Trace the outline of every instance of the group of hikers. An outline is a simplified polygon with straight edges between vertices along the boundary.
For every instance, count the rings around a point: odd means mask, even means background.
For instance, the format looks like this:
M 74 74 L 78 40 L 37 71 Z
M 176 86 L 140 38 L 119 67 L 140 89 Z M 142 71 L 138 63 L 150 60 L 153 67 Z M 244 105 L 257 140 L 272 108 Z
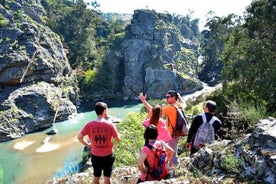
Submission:
M 181 136 L 175 135 L 175 128 L 177 121 L 177 108 L 185 110 L 187 105 L 181 95 L 174 90 L 169 90 L 166 94 L 167 106 L 151 105 L 147 102 L 146 97 L 143 93 L 139 93 L 138 97 L 147 109 L 148 115 L 146 119 L 142 124 L 145 128 L 144 135 L 145 143 L 141 150 L 140 156 L 137 163 L 137 166 L 141 173 L 137 183 L 149 181 L 165 179 L 168 177 L 169 169 L 178 165 L 179 164 L 179 160 L 177 152 L 178 148 L 178 143 Z M 94 184 L 99 184 L 102 173 L 103 172 L 105 184 L 111 183 L 111 177 L 113 164 L 115 160 L 113 144 L 113 139 L 118 142 L 120 141 L 120 136 L 114 124 L 106 119 L 108 116 L 108 108 L 106 103 L 102 102 L 97 102 L 95 105 L 95 111 L 97 115 L 97 119 L 89 122 L 83 127 L 78 136 L 78 140 L 86 147 L 90 148 L 93 171 L 94 176 L 93 181 Z M 203 109 L 203 113 L 196 115 L 193 119 L 188 131 L 186 147 L 190 151 L 191 156 L 201 148 L 206 146 L 204 142 L 200 142 L 203 136 L 208 137 L 210 144 L 215 138 L 215 136 L 221 128 L 221 121 L 213 115 L 216 109 L 216 102 L 209 100 L 204 103 Z M 162 119 L 165 115 L 166 120 Z M 84 137 L 88 136 L 89 140 Z

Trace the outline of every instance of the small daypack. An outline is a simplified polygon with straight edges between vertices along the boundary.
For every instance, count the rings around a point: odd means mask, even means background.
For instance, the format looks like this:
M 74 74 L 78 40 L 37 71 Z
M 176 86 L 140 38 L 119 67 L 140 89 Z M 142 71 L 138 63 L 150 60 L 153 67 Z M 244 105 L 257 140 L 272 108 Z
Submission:
M 149 169 L 149 171 L 150 172 L 146 173 L 156 180 L 160 180 L 159 181 L 166 178 L 168 176 L 169 172 L 165 158 L 166 158 L 166 152 L 163 143 L 161 143 L 161 145 L 157 147 L 157 148 L 149 144 L 146 144 L 147 147 L 151 149 L 154 153 L 155 154 L 154 159 L 154 166 L 150 168 L 148 163 L 145 159 L 145 167 L 146 165 Z
M 203 122 L 200 127 L 199 127 L 194 140 L 194 146 L 197 148 L 201 148 L 207 146 L 207 144 L 211 144 L 215 139 L 215 134 L 214 127 L 212 125 L 217 119 L 214 115 L 211 120 L 208 123 L 207 121 L 205 113 L 204 113 L 200 116 L 202 116 Z
M 171 136 L 183 136 L 188 135 L 189 127 L 189 120 L 185 113 L 186 112 L 182 109 L 181 109 L 174 105 L 175 109 L 176 109 L 177 117 L 176 124 L 174 128 L 172 125 L 173 131 L 173 135 Z

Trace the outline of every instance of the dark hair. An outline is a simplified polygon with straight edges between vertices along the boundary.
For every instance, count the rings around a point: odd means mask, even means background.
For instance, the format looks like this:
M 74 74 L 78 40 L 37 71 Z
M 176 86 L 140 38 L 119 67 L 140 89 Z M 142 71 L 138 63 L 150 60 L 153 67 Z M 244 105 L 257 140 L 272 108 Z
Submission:
M 208 107 L 208 109 L 210 113 L 214 113 L 216 109 L 216 102 L 212 101 L 213 100 L 208 100 L 207 102 L 206 100 L 206 104 L 205 102 L 207 109 Z
M 161 113 L 162 115 L 162 110 L 161 106 L 157 104 L 158 105 L 152 105 L 152 114 L 150 118 L 150 124 L 152 124 L 156 126 L 157 126 L 157 125 L 159 121 Z
M 158 131 L 156 126 L 152 124 L 150 125 L 146 128 L 146 129 L 144 133 L 145 144 L 149 143 L 149 139 L 151 139 L 156 140 L 158 136 Z
M 178 95 L 176 91 L 174 90 L 170 90 L 166 93 L 168 94 L 175 97 L 176 101 L 178 99 Z
M 106 108 L 107 108 L 107 104 L 103 102 L 98 102 L 95 104 L 95 108 L 94 108 L 97 115 L 101 115 Z

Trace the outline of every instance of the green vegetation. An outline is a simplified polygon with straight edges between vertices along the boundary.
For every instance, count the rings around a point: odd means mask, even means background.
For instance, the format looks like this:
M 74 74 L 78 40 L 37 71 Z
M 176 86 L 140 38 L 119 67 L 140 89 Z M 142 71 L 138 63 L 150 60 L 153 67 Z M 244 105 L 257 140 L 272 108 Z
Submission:
M 137 162 L 137 158 L 139 158 L 140 152 L 141 149 L 144 144 L 143 134 L 145 129 L 142 125 L 142 123 L 145 119 L 147 114 L 143 113 L 129 113 L 124 121 L 120 122 L 120 126 L 118 128 L 118 132 L 119 130 L 121 136 L 121 140 L 119 144 L 115 145 L 116 163 L 115 161 L 116 166 L 128 166 L 135 165 Z
M 14 13 L 15 19 L 18 19 L 16 20 L 21 19 L 22 19 L 23 15 L 23 11 L 22 10 L 18 10 L 18 11 Z
M 261 107 L 260 109 L 266 109 L 268 115 L 271 115 L 275 116 L 275 99 L 274 93 L 276 86 L 275 87 L 276 73 L 276 67 L 274 63 L 276 56 L 275 50 L 276 44 L 273 37 L 274 31 L 276 28 L 275 20 L 276 16 L 273 1 L 260 0 L 252 2 L 251 6 L 247 10 L 247 15 L 244 24 L 236 26 L 234 30 L 229 33 L 227 40 L 225 50 L 223 57 L 225 64 L 223 71 L 223 77 L 225 93 L 231 101 L 232 100 L 242 99 L 242 102 L 246 102 L 250 105 L 254 104 L 255 107 Z
M 228 171 L 228 172 L 239 173 L 241 169 L 242 165 L 241 159 L 235 157 L 232 153 L 228 153 L 222 160 L 221 167 Z
M 213 76 L 212 72 L 209 72 L 211 67 L 213 70 L 222 71 L 221 76 L 221 80 L 223 85 L 223 89 L 221 93 L 215 97 L 216 101 L 222 108 L 218 110 L 218 113 L 226 114 L 227 113 L 235 113 L 239 114 L 241 119 L 235 126 L 244 127 L 243 123 L 251 130 L 260 119 L 269 116 L 276 116 L 276 109 L 275 94 L 276 66 L 274 62 L 276 58 L 275 47 L 276 49 L 276 43 L 273 37 L 276 26 L 275 21 L 276 15 L 274 6 L 276 2 L 265 0 L 252 1 L 251 5 L 247 8 L 247 12 L 243 19 L 232 14 L 226 17 L 216 17 L 210 18 L 206 25 L 207 29 L 202 32 L 203 39 L 201 42 L 201 53 L 203 57 L 202 69 L 199 77 Z
M 4 16 L 0 14 L 0 27 L 4 27 L 8 26 L 9 22 L 7 19 L 6 20 Z
M 100 75 L 104 73 L 110 73 L 110 70 L 104 58 L 105 56 L 105 52 L 110 48 L 118 48 L 124 37 L 124 22 L 117 20 L 109 22 L 109 17 L 101 17 L 101 14 L 95 9 L 100 5 L 95 1 L 90 4 L 95 8 L 91 10 L 87 8 L 87 4 L 81 0 L 73 2 L 71 1 L 66 1 L 49 0 L 43 3 L 46 10 L 48 19 L 47 22 L 50 28 L 60 36 L 63 43 L 66 48 L 69 51 L 67 56 L 73 69 L 77 69 L 78 81 L 81 91 L 81 96 L 85 96 L 87 98 L 92 95 L 91 91 L 103 92 L 107 90 L 112 91 L 112 93 L 116 92 L 122 88 L 121 75 L 122 77 L 124 73 L 118 74 L 118 78 L 112 78 L 112 76 Z

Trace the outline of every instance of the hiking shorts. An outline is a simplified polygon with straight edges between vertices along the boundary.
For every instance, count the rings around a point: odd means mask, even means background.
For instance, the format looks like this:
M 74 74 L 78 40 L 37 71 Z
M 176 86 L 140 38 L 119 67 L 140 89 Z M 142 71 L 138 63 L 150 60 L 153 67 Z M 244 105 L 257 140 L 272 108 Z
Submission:
M 111 177 L 113 164 L 115 160 L 115 156 L 114 153 L 112 154 L 107 156 L 101 157 L 93 155 L 91 156 L 91 160 L 93 167 L 94 173 L 94 177 L 100 177 L 103 171 L 105 177 Z

